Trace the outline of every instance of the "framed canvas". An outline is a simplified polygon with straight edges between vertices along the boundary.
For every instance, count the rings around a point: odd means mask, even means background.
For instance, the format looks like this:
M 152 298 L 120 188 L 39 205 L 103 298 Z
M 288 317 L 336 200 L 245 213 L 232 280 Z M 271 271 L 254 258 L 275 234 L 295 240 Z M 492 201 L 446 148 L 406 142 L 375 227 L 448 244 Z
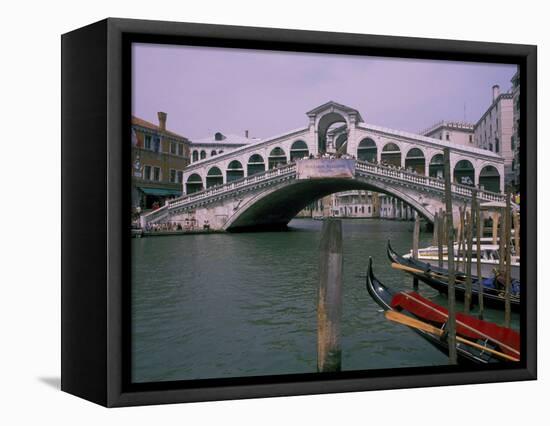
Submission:
M 111 18 L 62 35 L 62 390 L 108 407 L 522 380 L 536 380 L 536 46 L 119 19 Z

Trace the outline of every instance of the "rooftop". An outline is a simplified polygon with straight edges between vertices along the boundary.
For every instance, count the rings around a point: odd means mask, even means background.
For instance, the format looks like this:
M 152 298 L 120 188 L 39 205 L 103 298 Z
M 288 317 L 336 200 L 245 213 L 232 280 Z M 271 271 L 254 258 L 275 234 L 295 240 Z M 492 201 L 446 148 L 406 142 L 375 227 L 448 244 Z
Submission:
M 221 132 L 217 132 L 210 136 L 204 138 L 191 140 L 191 143 L 195 145 L 207 145 L 209 144 L 218 145 L 222 144 L 227 145 L 236 145 L 240 146 L 258 142 L 262 140 L 258 138 L 252 138 L 244 136 L 232 134 L 222 134 Z
M 474 123 L 463 122 L 447 121 L 443 120 L 437 123 L 436 123 L 430 127 L 418 132 L 422 135 L 427 135 L 441 128 L 446 128 L 454 130 L 465 131 L 473 132 L 474 128 Z
M 161 130 L 159 126 L 138 117 L 134 116 L 132 116 L 131 122 L 133 126 L 137 126 L 141 127 L 146 128 L 153 131 L 166 134 L 176 138 L 183 139 L 187 141 L 189 140 L 185 137 L 176 133 L 172 132 L 168 130 Z

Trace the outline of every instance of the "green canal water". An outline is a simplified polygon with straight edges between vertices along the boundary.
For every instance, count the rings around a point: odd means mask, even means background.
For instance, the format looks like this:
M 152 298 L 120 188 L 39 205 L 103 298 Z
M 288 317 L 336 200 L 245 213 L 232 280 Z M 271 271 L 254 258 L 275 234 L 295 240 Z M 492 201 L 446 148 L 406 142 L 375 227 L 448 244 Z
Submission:
M 137 382 L 162 381 L 305 373 L 316 372 L 316 304 L 321 221 L 294 218 L 287 232 L 166 236 L 132 240 L 132 381 Z M 364 277 L 369 256 L 373 256 L 375 272 L 382 282 L 399 289 L 412 289 L 412 278 L 391 268 L 385 251 L 388 238 L 397 251 L 405 252 L 410 249 L 412 238 L 412 223 L 374 219 L 351 219 L 343 221 L 344 243 L 344 284 L 342 330 L 342 370 L 354 370 L 439 365 L 447 364 L 447 358 L 406 327 L 385 320 L 381 310 L 366 292 Z M 420 293 L 444 304 L 446 300 L 421 282 Z M 502 322 L 503 312 L 487 311 L 487 319 Z M 421 246 L 429 244 L 432 235 L 421 233 Z M 518 318 L 515 314 L 512 320 L 517 327 Z

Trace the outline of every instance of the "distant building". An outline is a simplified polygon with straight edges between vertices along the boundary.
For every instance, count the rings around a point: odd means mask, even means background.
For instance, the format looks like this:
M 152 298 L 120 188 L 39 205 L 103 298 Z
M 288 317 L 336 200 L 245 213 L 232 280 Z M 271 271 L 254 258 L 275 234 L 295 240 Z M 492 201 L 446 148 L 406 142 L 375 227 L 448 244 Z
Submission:
M 520 179 L 520 75 L 518 70 L 511 80 L 512 84 L 513 119 L 513 132 L 511 142 L 513 154 L 512 167 L 512 175 L 511 184 L 519 191 Z
M 190 143 L 188 139 L 166 129 L 167 114 L 163 112 L 158 113 L 159 125 L 154 124 L 137 117 L 132 117 L 132 208 L 144 210 L 162 206 L 166 200 L 182 194 L 182 185 L 183 171 L 189 163 L 189 147 Z
M 234 135 L 230 134 L 226 135 L 220 132 L 217 132 L 210 137 L 192 140 L 190 148 L 191 156 L 191 162 L 195 162 L 213 157 L 222 153 L 231 151 L 235 149 L 251 143 L 261 141 L 257 138 L 249 138 L 249 134 L 247 129 L 244 136 Z
M 296 217 L 306 217 L 319 218 L 327 216 L 345 218 L 381 218 L 393 220 L 410 220 L 414 218 L 414 212 L 412 208 L 402 201 L 382 193 L 360 190 L 351 190 L 337 193 L 321 198 L 305 208 Z
M 444 121 L 440 121 L 429 128 L 422 131 L 420 134 L 424 136 L 430 137 L 451 143 L 467 146 L 475 147 L 474 138 L 474 125 L 470 123 L 462 122 Z
M 490 106 L 478 121 L 474 128 L 474 136 L 476 147 L 488 150 L 500 155 L 504 158 L 504 170 L 505 174 L 504 179 L 506 185 L 512 182 L 513 178 L 512 164 L 514 156 L 514 151 L 512 148 L 512 141 L 514 121 L 513 112 L 513 93 L 500 93 L 500 89 L 498 85 L 492 87 L 492 101 Z
M 332 216 L 347 218 L 358 218 L 379 217 L 380 213 L 379 208 L 379 194 L 368 191 L 355 190 L 353 191 L 347 191 L 334 194 L 331 209 Z

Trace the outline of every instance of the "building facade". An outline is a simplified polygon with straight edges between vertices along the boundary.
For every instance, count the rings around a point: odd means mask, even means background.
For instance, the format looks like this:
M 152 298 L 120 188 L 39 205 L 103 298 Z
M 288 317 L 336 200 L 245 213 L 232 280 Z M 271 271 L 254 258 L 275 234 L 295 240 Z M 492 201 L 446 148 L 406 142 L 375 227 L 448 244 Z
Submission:
M 514 157 L 514 151 L 512 147 L 512 140 L 514 123 L 513 108 L 513 94 L 509 92 L 505 93 L 500 93 L 500 89 L 498 85 L 492 87 L 492 103 L 476 124 L 474 128 L 474 138 L 476 146 L 483 149 L 488 150 L 503 157 L 504 161 L 504 184 L 507 185 L 511 183 L 513 179 L 513 172 L 512 165 Z
M 229 152 L 237 148 L 256 142 L 261 140 L 257 138 L 250 138 L 248 130 L 246 130 L 244 136 L 234 135 L 233 134 L 227 135 L 220 132 L 217 132 L 210 137 L 200 139 L 192 140 L 190 146 L 191 162 L 195 163 L 195 162 L 211 158 L 217 155 L 223 154 L 225 152 Z
M 512 81 L 513 121 L 513 133 L 511 142 L 513 154 L 512 167 L 512 178 L 511 183 L 515 190 L 519 192 L 520 182 L 520 76 L 519 71 L 513 76 Z
M 159 121 L 157 125 L 136 117 L 132 117 L 132 206 L 135 211 L 142 211 L 156 208 L 162 206 L 167 199 L 182 195 L 183 172 L 189 163 L 189 147 L 190 143 L 188 139 L 166 129 L 167 114 L 159 111 L 158 116 Z
M 447 142 L 466 146 L 475 147 L 474 138 L 474 124 L 463 122 L 441 121 L 428 128 L 419 133 L 425 136 L 441 140 Z
M 299 213 L 296 217 L 319 218 L 325 217 L 354 218 L 381 218 L 391 220 L 410 220 L 414 219 L 414 209 L 401 200 L 383 193 L 379 193 L 371 191 L 353 190 L 329 195 L 320 199 L 308 206 Z

